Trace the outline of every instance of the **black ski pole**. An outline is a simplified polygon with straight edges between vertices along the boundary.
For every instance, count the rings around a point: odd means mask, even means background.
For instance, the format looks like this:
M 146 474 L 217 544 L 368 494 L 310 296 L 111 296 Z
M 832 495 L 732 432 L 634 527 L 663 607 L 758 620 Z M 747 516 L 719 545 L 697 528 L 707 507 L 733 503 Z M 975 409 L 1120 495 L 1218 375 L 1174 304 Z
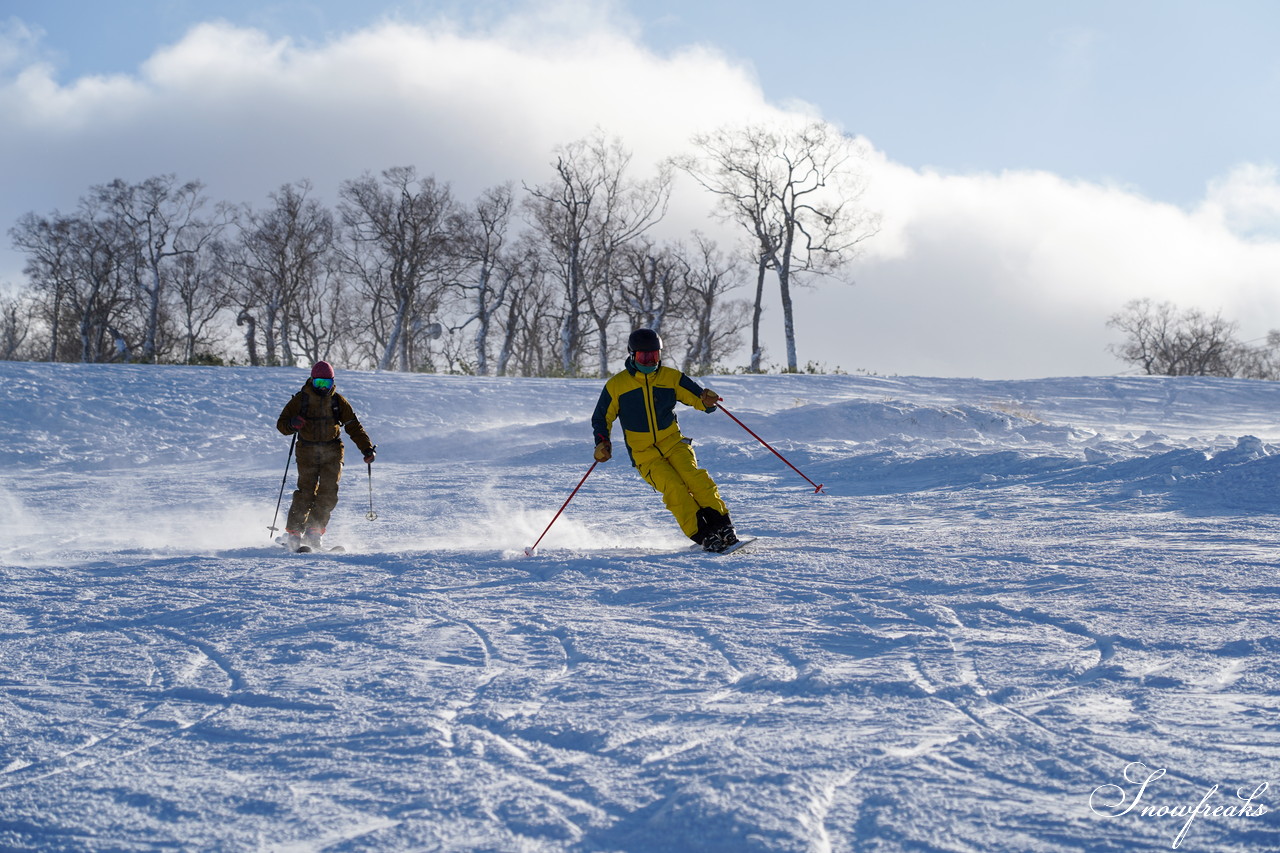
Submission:
M 365 517 L 371 521 L 376 520 L 378 516 L 373 507 L 372 478 L 372 464 L 367 462 L 369 485 L 369 510 Z
M 273 518 L 272 524 L 269 528 L 269 536 L 273 536 L 278 529 L 276 526 L 276 521 L 281 504 L 285 485 L 288 477 L 292 456 L 297 438 L 296 431 L 293 435 L 290 445 L 287 459 L 277 504 Z

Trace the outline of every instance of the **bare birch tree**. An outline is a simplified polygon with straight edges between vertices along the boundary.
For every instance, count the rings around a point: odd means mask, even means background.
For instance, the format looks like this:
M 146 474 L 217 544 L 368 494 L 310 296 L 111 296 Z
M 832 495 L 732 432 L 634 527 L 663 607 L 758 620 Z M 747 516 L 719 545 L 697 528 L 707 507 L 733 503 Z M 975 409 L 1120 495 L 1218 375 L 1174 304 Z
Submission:
M 27 255 L 26 269 L 42 314 L 51 324 L 50 356 L 54 359 L 101 363 L 116 358 L 128 337 L 137 340 L 141 329 L 130 313 L 133 264 L 136 259 L 129 234 L 123 231 L 119 220 L 104 209 L 94 196 L 81 198 L 77 212 L 69 216 L 55 213 L 47 218 L 27 213 L 11 231 L 14 246 Z
M 546 376 L 556 372 L 560 363 L 558 343 L 563 321 L 557 288 L 542 264 L 542 256 L 530 235 L 525 235 L 514 247 L 513 255 L 515 262 L 510 268 L 513 280 L 502 308 L 494 317 L 495 327 L 500 337 L 496 362 L 496 375 Z M 520 366 L 513 370 L 513 362 Z
M 333 248 L 334 234 L 333 213 L 309 195 L 312 187 L 307 180 L 294 184 L 286 184 L 268 196 L 275 205 L 263 212 L 244 207 L 236 218 L 238 237 L 229 247 L 226 258 L 226 269 L 236 282 L 236 298 L 241 318 L 251 314 L 255 321 L 247 327 L 255 336 L 250 355 L 252 361 L 256 347 L 256 335 L 262 333 L 267 365 L 294 365 L 292 324 L 298 315 L 293 309 L 323 284 Z
M 671 186 L 670 168 L 664 164 L 649 181 L 634 181 L 625 176 L 632 158 L 619 139 L 607 139 L 600 133 L 557 150 L 555 179 L 527 190 L 526 211 L 546 255 L 546 268 L 557 276 L 562 286 L 564 315 L 560 335 L 561 370 L 567 375 L 578 374 L 585 352 L 585 321 L 590 320 L 595 326 L 599 374 L 609 373 L 609 327 L 615 315 L 617 294 L 614 281 L 620 249 L 655 225 L 665 214 Z
M 498 316 L 514 287 L 519 285 L 519 261 L 507 248 L 514 206 L 513 186 L 509 183 L 486 189 L 472 207 L 460 214 L 456 228 L 456 249 L 459 261 L 458 276 L 453 285 L 462 293 L 467 314 L 456 330 L 461 330 L 474 323 L 476 327 L 473 340 L 474 372 L 478 375 L 490 375 L 489 352 L 490 336 Z
M 752 370 L 760 370 L 761 349 L 759 330 L 765 274 L 770 270 L 776 275 L 782 307 L 788 371 L 796 372 L 798 364 L 792 287 L 800 273 L 834 274 L 855 257 L 859 244 L 876 233 L 876 218 L 859 205 L 866 184 L 858 164 L 863 159 L 862 145 L 821 122 L 814 122 L 797 129 L 782 129 L 756 125 L 722 130 L 694 138 L 699 155 L 678 159 L 677 164 L 717 197 L 721 216 L 742 226 L 756 250 L 758 285 L 753 319 Z
M 180 328 L 183 364 L 195 364 L 201 347 L 212 348 L 216 343 L 214 322 L 231 304 L 231 287 L 213 251 L 182 254 L 171 264 L 169 274 L 172 279 L 172 289 L 177 308 L 177 323 Z
M 134 259 L 127 236 L 120 233 L 117 222 L 86 204 L 83 214 L 72 220 L 73 276 L 74 286 L 70 292 L 70 308 L 77 319 L 81 362 L 108 362 L 128 355 L 127 339 L 138 335 L 137 325 L 130 322 L 127 311 L 131 303 L 132 263 Z
M 689 264 L 676 247 L 668 246 L 659 247 L 649 240 L 638 240 L 622 252 L 617 280 L 622 313 L 626 318 L 629 329 L 649 328 L 662 335 L 668 316 L 678 316 L 685 307 L 685 287 L 688 280 Z
M 14 296 L 6 294 L 0 297 L 0 360 L 20 360 L 29 354 L 28 342 L 32 340 L 33 320 L 35 316 L 34 301 L 29 294 Z
M 740 344 L 740 334 L 749 322 L 749 305 L 743 301 L 725 299 L 727 293 L 741 285 L 742 273 L 740 262 L 725 256 L 713 242 L 700 233 L 694 232 L 694 243 L 685 280 L 685 300 L 687 316 L 683 373 L 704 376 L 719 362 L 729 356 Z
M 355 276 L 371 312 L 370 330 L 377 346 L 377 368 L 411 370 L 421 366 L 433 334 L 439 335 L 434 315 L 439 311 L 442 288 L 449 277 L 452 260 L 450 241 L 456 206 L 448 184 L 438 184 L 433 177 L 419 178 L 414 167 L 396 167 L 382 172 L 380 179 L 369 175 L 342 184 L 340 210 L 347 234 L 342 247 L 346 270 Z
M 24 271 L 37 306 L 37 313 L 45 323 L 49 337 L 45 358 L 50 361 L 59 361 L 69 355 L 65 349 L 64 319 L 69 309 L 69 296 L 75 286 L 75 275 L 73 235 L 73 218 L 57 214 L 46 217 L 27 212 L 9 232 L 13 247 L 26 255 Z
M 167 346 L 162 340 L 169 276 L 167 266 L 172 259 L 197 253 L 218 234 L 222 224 L 199 219 L 198 214 L 205 203 L 202 185 L 198 180 L 179 185 L 174 174 L 149 178 L 137 185 L 118 180 L 92 188 L 91 192 L 103 209 L 120 220 L 120 234 L 130 236 L 130 246 L 136 254 L 131 265 L 135 275 L 135 286 L 142 299 L 143 331 L 139 349 L 141 360 L 155 362 Z

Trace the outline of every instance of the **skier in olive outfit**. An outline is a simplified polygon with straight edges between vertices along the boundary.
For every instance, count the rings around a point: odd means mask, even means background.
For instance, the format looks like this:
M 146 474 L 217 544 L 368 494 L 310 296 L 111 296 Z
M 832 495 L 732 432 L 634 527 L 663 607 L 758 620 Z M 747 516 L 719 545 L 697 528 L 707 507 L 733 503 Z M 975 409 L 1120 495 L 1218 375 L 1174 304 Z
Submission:
M 651 329 L 639 329 L 630 334 L 625 369 L 606 382 L 592 417 L 596 445 L 594 455 L 598 462 L 608 461 L 612 454 L 610 433 L 615 419 L 620 419 L 625 443 L 633 465 L 644 479 L 658 491 L 686 535 L 709 551 L 721 551 L 738 542 L 727 508 L 707 470 L 699 468 L 689 440 L 681 434 L 674 410 L 676 401 L 705 412 L 713 412 L 720 398 L 715 392 L 705 389 L 680 371 L 660 364 L 662 345 L 659 335 Z
M 376 448 L 364 430 L 348 401 L 334 389 L 335 372 L 327 361 L 318 361 L 312 369 L 310 379 L 286 404 L 277 421 L 277 429 L 284 435 L 298 434 L 296 451 L 298 482 L 286 520 L 286 533 L 279 541 L 294 552 L 304 545 L 316 551 L 322 546 L 322 538 L 338 498 L 338 485 L 342 472 L 344 450 L 339 429 L 344 429 L 363 455 L 363 462 L 374 462 Z

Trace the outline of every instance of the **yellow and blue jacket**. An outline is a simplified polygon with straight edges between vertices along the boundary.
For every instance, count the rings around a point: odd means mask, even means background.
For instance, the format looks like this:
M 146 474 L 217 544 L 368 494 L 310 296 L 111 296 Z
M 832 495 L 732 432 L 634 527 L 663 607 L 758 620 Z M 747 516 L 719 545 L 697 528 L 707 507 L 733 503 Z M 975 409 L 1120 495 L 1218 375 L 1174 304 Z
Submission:
M 606 383 L 593 414 L 592 423 L 596 444 L 609 441 L 613 422 L 620 421 L 626 445 L 633 464 L 638 465 L 667 454 L 683 440 L 674 409 L 677 401 L 703 412 L 715 411 L 715 407 L 705 408 L 701 398 L 704 388 L 675 368 L 660 365 L 651 375 L 638 371 L 632 359 L 628 357 L 625 370 L 611 377 Z

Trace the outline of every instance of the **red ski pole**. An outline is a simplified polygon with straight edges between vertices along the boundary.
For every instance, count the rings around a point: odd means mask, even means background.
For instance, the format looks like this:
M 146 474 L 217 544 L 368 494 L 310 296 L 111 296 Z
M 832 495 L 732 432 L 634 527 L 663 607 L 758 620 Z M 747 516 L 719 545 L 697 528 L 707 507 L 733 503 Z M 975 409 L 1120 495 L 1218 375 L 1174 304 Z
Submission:
M 585 482 L 587 478 L 599 462 L 595 460 L 557 512 L 533 546 L 526 548 L 524 552 L 526 556 L 533 556 L 538 545 L 554 523 L 559 517 L 572 499 Z
M 715 404 L 740 426 L 793 470 L 803 478 L 811 485 L 815 487 L 815 493 L 821 492 L 823 488 L 823 484 L 816 484 L 785 458 L 774 448 L 748 427 L 739 419 L 725 408 L 721 401 Z

